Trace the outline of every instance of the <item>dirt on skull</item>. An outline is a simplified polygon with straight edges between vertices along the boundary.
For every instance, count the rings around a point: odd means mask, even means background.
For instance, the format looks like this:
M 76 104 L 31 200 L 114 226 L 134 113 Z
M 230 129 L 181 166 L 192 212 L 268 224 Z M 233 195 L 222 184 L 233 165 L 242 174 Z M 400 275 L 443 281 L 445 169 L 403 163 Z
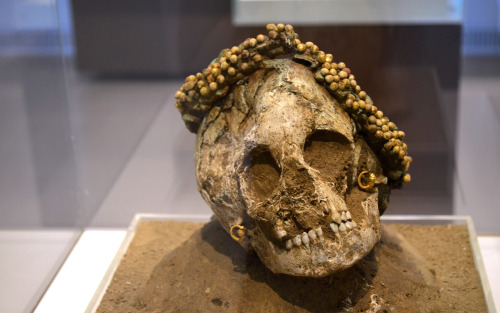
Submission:
M 244 225 L 247 230 L 245 240 L 240 244 L 249 251 L 254 250 L 272 272 L 300 276 L 323 277 L 351 266 L 369 252 L 380 238 L 379 211 L 379 203 L 386 205 L 389 192 L 379 193 L 378 185 L 365 191 L 358 185 L 357 178 L 364 170 L 382 176 L 382 167 L 375 154 L 364 141 L 354 122 L 337 101 L 324 87 L 317 83 L 309 68 L 293 60 L 267 60 L 266 68 L 253 73 L 246 82 L 235 87 L 229 95 L 214 106 L 201 125 L 198 132 L 196 149 L 196 173 L 200 191 L 228 233 L 233 225 Z

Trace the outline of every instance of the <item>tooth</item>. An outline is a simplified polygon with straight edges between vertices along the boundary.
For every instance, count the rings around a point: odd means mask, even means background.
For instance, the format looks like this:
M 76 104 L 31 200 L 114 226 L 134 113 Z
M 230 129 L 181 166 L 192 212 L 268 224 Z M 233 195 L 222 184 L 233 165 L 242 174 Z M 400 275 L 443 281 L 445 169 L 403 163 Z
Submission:
M 339 227 L 339 229 L 341 232 L 345 232 L 347 229 L 346 230 L 346 225 L 343 223 L 341 223 Z
M 293 242 L 296 246 L 300 246 L 302 243 L 301 237 L 300 235 L 296 235 L 292 240 Z
M 323 235 L 323 233 L 321 227 L 319 227 L 316 229 L 316 233 L 318 237 L 322 237 Z
M 349 229 L 349 230 L 353 228 L 353 226 L 351 222 L 349 221 L 345 223 L 347 229 Z
M 286 242 L 286 247 L 287 249 L 291 249 L 293 246 L 292 240 L 288 239 Z
M 314 230 L 310 230 L 308 233 L 308 235 L 310 239 L 311 240 L 315 240 L 317 238 L 316 234 Z
M 337 224 L 335 223 L 331 223 L 330 225 L 331 229 L 335 232 L 333 233 L 337 233 L 339 230 L 339 228 Z
M 349 220 L 353 219 L 352 218 L 351 214 L 348 210 L 346 213 L 346 218 Z
M 301 238 L 303 244 L 307 246 L 308 245 L 310 241 L 309 242 L 309 238 L 307 234 L 308 233 L 303 232 Z
M 279 239 L 282 239 L 285 235 L 286 237 L 287 232 L 285 230 L 279 229 L 281 230 L 277 230 L 276 233 L 276 234 Z
M 347 217 L 345 211 L 343 212 L 342 213 L 341 217 L 342 221 L 345 221 L 343 222 L 347 221 Z
M 332 220 L 338 224 L 342 223 L 341 222 L 341 217 L 339 213 L 335 210 L 334 210 L 332 214 Z

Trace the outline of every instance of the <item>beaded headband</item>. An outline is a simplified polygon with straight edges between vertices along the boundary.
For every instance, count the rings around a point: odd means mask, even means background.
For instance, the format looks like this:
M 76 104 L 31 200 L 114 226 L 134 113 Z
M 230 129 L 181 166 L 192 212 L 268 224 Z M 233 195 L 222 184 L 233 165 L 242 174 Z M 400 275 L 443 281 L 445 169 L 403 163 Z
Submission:
M 328 91 L 340 104 L 353 120 L 361 133 L 373 151 L 378 155 L 391 188 L 398 188 L 412 179 L 407 172 L 413 159 L 407 154 L 407 145 L 402 140 L 405 134 L 379 110 L 373 103 L 370 97 L 359 86 L 349 68 L 342 62 L 334 63 L 332 55 L 319 50 L 318 46 L 310 42 L 302 43 L 291 25 L 276 24 L 267 24 L 268 36 L 260 34 L 255 38 L 249 38 L 239 45 L 222 51 L 203 72 L 188 76 L 180 90 L 175 95 L 177 108 L 180 112 L 187 127 L 192 133 L 197 131 L 205 115 L 209 112 L 216 101 L 226 96 L 230 91 L 231 87 L 257 70 L 264 67 L 263 61 L 274 58 L 280 55 L 291 54 L 293 60 L 303 60 L 307 62 L 317 82 L 325 87 Z

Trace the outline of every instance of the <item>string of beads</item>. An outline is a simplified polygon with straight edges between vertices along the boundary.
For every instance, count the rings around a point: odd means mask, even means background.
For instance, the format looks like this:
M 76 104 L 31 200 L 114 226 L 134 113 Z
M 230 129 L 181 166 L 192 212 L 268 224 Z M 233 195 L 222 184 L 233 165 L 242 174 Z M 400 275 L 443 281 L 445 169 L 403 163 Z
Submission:
M 404 183 L 410 182 L 411 178 L 408 172 L 412 159 L 407 152 L 407 145 L 403 141 L 405 134 L 376 107 L 371 99 L 356 81 L 354 76 L 344 62 L 334 62 L 332 55 L 319 50 L 318 46 L 309 41 L 302 43 L 291 25 L 276 24 L 267 24 L 268 36 L 260 34 L 254 38 L 249 38 L 239 45 L 221 51 L 218 57 L 214 59 L 206 69 L 201 72 L 187 77 L 182 87 L 175 93 L 176 105 L 188 129 L 193 132 L 197 131 L 204 117 L 211 109 L 217 100 L 223 98 L 231 91 L 231 87 L 237 83 L 242 81 L 257 70 L 263 68 L 265 60 L 272 59 L 280 55 L 291 54 L 292 59 L 306 60 L 317 82 L 325 87 L 340 104 L 353 120 L 374 152 L 378 155 L 384 169 L 384 173 L 389 179 L 389 187 L 398 188 Z

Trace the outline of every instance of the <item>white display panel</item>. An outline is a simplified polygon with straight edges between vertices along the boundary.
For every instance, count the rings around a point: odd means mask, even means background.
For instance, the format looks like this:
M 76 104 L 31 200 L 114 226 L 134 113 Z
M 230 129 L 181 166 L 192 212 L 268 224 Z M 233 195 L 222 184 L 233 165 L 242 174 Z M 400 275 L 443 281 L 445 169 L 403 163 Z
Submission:
M 424 0 L 420 1 L 408 0 L 233 0 L 233 22 L 237 25 L 260 25 L 270 23 L 291 23 L 295 26 L 302 25 L 345 25 L 380 24 L 439 24 L 460 23 L 462 19 L 462 12 L 463 4 L 461 0 Z

